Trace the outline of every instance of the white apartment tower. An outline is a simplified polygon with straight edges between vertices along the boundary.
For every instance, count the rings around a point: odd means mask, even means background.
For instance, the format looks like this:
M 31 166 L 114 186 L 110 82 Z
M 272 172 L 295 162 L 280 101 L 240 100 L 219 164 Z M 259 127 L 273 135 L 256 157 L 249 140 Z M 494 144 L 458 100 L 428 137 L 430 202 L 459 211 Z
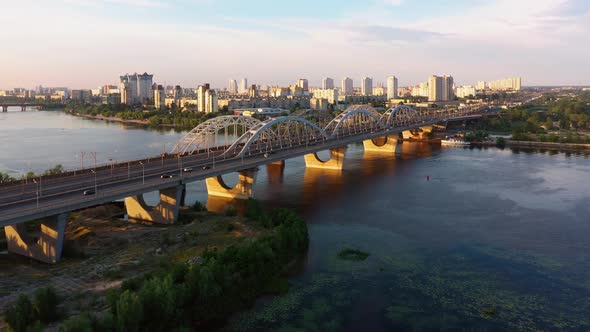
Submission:
M 324 78 L 322 82 L 322 88 L 323 90 L 334 89 L 334 81 L 333 79 L 328 77 L 329 78 Z
M 238 90 L 238 93 L 242 94 L 246 94 L 248 91 L 248 80 L 247 78 L 243 78 L 240 83 Z
M 207 97 L 206 92 L 210 89 L 210 85 L 208 84 L 202 84 L 204 85 L 200 85 L 197 89 L 197 98 L 198 106 L 197 104 L 198 112 L 200 112 L 204 113 L 208 110 L 206 109 L 207 103 Z
M 153 94 L 152 92 L 153 76 L 147 73 L 141 74 L 136 73 L 132 75 L 127 74 L 120 77 L 120 81 L 121 103 L 129 105 L 136 104 L 145 104 L 152 98 Z
M 387 79 L 387 96 L 388 100 L 395 99 L 398 97 L 398 79 L 394 76 L 389 76 Z
M 347 77 L 342 80 L 342 94 L 346 96 L 347 95 L 353 95 L 354 93 L 353 80 L 350 78 Z
M 165 91 L 162 85 L 158 85 L 154 91 L 154 105 L 156 109 L 160 110 L 165 109 L 166 104 L 165 103 Z
M 453 87 L 454 85 L 454 81 L 452 76 L 438 76 L 434 75 L 429 78 L 428 85 L 429 89 L 428 100 L 432 102 L 450 101 L 454 99 L 454 91 Z
M 362 77 L 361 90 L 362 95 L 367 96 L 369 96 L 373 94 L 373 82 L 372 78 L 366 77 L 364 77 L 363 79 Z
M 218 98 L 216 93 L 215 90 L 210 89 L 205 92 L 206 107 L 205 105 L 205 113 L 217 113 L 218 111 Z
M 229 80 L 228 92 L 231 94 L 238 94 L 238 85 L 236 80 L 234 79 L 230 79 L 232 80 Z

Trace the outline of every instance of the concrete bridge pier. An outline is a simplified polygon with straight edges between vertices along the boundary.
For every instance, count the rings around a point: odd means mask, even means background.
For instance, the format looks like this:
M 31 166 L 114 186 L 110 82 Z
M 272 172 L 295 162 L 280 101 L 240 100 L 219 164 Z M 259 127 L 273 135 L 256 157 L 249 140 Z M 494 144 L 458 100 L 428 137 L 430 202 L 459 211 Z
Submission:
M 40 226 L 40 232 L 38 236 L 28 233 L 26 227 L 25 223 L 9 226 L 5 226 L 5 232 L 7 240 L 8 251 L 17 254 L 32 258 L 38 261 L 51 264 L 57 263 L 61 258 L 64 242 L 66 225 L 69 217 L 69 213 L 65 213 L 50 217 L 43 220 Z
M 8 112 L 8 106 L 4 106 L 3 104 L 2 108 L 2 112 Z
M 21 105 L 21 112 L 25 112 L 26 110 L 26 105 Z
M 224 182 L 222 176 L 220 175 L 216 177 L 207 178 L 206 183 L 208 195 L 227 198 L 246 200 L 253 197 L 253 186 L 258 172 L 258 168 L 239 171 L 239 178 L 235 187 L 231 188 Z
M 385 136 L 377 139 L 367 140 L 363 141 L 364 151 L 369 152 L 396 153 L 398 146 L 398 138 L 394 136 Z
M 147 205 L 142 195 L 134 196 L 125 198 L 125 202 L 128 218 L 138 220 L 167 225 L 176 223 L 182 202 L 183 201 L 186 189 L 185 185 L 180 185 L 160 190 L 160 203 L 154 207 Z
M 330 149 L 330 159 L 326 161 L 323 161 L 318 157 L 317 153 L 308 154 L 304 156 L 306 167 L 309 168 L 327 169 L 336 170 L 342 170 L 345 156 L 346 147 L 341 147 L 343 148 Z
M 428 133 L 432 132 L 434 127 L 432 126 L 425 126 L 419 128 L 415 130 L 407 130 L 402 133 L 404 139 L 417 139 L 419 140 L 428 139 Z

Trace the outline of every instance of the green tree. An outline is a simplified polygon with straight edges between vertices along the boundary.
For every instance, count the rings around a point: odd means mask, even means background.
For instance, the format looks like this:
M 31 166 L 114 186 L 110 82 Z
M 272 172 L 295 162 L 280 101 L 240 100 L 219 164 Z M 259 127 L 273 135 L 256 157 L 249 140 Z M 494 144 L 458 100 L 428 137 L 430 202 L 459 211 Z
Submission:
M 0 184 L 5 183 L 7 183 L 15 180 L 15 178 L 14 178 L 8 174 L 3 172 L 0 172 Z

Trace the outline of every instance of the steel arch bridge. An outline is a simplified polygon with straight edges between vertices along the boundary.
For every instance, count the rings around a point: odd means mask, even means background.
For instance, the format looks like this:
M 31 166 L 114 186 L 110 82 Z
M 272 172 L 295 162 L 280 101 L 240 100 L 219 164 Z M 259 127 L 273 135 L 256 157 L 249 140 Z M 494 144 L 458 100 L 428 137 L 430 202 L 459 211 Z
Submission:
M 242 156 L 263 153 L 278 149 L 298 147 L 314 145 L 318 143 L 327 140 L 329 137 L 324 130 L 315 124 L 302 118 L 289 116 L 270 119 L 260 123 L 251 129 L 239 138 L 228 148 L 224 154 L 224 158 Z
M 408 106 L 404 105 L 399 105 L 389 109 L 382 115 L 381 120 L 385 124 L 389 127 L 394 126 L 404 126 L 404 125 L 419 121 L 421 120 L 421 115 L 414 109 Z
M 356 105 L 350 107 L 333 119 L 323 130 L 328 133 L 331 138 L 358 133 L 367 132 L 386 129 L 386 125 L 381 120 L 381 116 L 373 107 L 366 105 Z
M 208 150 L 217 146 L 221 143 L 221 145 L 231 145 L 235 139 L 251 129 L 259 125 L 262 122 L 252 117 L 242 116 L 221 116 L 206 121 L 196 127 L 179 140 L 171 153 L 179 155 L 190 154 L 200 150 Z

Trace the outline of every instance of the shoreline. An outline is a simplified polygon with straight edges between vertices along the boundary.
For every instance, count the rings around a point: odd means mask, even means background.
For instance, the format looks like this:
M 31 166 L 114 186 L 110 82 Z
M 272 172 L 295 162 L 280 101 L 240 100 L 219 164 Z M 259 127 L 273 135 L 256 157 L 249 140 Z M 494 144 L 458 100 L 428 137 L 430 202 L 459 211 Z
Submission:
M 570 151 L 590 151 L 590 144 L 566 143 L 541 142 L 529 141 L 519 141 L 507 140 L 506 143 L 507 146 L 517 148 L 538 148 L 555 150 Z
M 97 120 L 115 122 L 126 124 L 138 125 L 156 129 L 158 128 L 175 129 L 183 130 L 184 128 L 177 126 L 173 124 L 159 124 L 155 126 L 150 125 L 148 120 L 137 120 L 133 119 L 131 120 L 127 120 L 117 117 L 105 117 L 101 115 L 97 115 L 95 116 L 87 114 L 83 114 L 75 112 L 65 112 L 71 115 L 88 119 Z

